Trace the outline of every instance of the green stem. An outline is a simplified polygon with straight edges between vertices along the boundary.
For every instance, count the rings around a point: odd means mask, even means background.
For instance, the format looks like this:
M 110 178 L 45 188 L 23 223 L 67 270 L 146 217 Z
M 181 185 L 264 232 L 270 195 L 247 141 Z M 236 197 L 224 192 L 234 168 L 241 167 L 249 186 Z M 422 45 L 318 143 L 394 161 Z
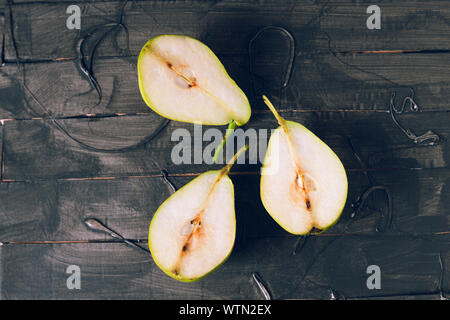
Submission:
M 239 156 L 248 149 L 248 145 L 244 145 L 241 149 L 239 149 L 235 155 L 231 158 L 223 169 L 222 168 L 223 175 L 228 174 L 231 168 L 236 161 Z
M 231 134 L 233 134 L 234 131 L 236 127 L 236 124 L 235 120 L 234 120 L 229 123 L 229 124 L 224 137 L 221 142 L 216 149 L 213 159 L 213 163 L 215 163 L 216 164 L 220 154 L 227 140 Z

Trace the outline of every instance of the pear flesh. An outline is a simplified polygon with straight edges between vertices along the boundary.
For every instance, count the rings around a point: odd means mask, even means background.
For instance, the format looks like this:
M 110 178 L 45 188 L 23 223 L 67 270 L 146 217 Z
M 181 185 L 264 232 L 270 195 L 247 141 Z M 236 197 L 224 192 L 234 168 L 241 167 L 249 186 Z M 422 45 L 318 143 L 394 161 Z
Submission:
M 283 120 L 265 97 L 265 101 L 270 107 L 280 124 L 270 138 L 265 159 L 261 172 L 261 197 L 264 207 L 279 225 L 289 232 L 295 234 L 305 234 L 316 231 L 324 231 L 337 221 L 345 205 L 348 186 L 346 172 L 339 158 L 326 144 L 310 131 L 299 123 Z
M 195 179 L 175 193 L 164 202 L 155 214 L 150 226 L 149 235 L 149 245 L 153 258 L 158 265 L 166 274 L 179 280 L 190 281 L 196 280 L 213 270 L 225 260 L 231 251 L 234 244 L 236 228 L 234 205 L 234 191 L 232 182 L 228 176 L 222 175 L 221 171 L 208 171 Z
M 222 64 L 216 56 L 206 45 L 195 39 L 186 36 L 172 35 L 163 35 L 152 39 L 145 44 L 139 56 L 138 65 L 139 88 L 142 96 L 147 105 L 160 115 L 173 120 L 210 125 L 222 125 L 227 124 L 234 120 L 239 125 L 245 124 L 250 118 L 251 110 L 247 97 L 230 77 Z
M 228 173 L 232 165 L 242 152 L 246 151 L 247 145 L 235 154 L 223 169 L 209 171 L 199 176 L 170 196 L 158 209 L 152 219 L 149 230 L 149 247 L 155 263 L 168 275 L 178 280 L 188 282 L 197 280 L 215 269 L 226 260 L 233 248 L 236 234 L 236 223 L 234 203 L 234 188 Z

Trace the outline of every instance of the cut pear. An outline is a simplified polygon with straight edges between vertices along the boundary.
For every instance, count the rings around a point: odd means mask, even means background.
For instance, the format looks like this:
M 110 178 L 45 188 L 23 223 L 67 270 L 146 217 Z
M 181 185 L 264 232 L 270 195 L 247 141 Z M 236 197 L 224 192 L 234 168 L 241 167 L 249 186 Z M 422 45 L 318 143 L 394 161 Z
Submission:
M 195 39 L 186 36 L 172 35 L 162 35 L 149 40 L 142 49 L 138 59 L 138 75 L 140 92 L 147 105 L 156 112 L 164 117 L 174 120 L 186 122 L 210 125 L 222 125 L 227 124 L 234 120 L 239 125 L 245 124 L 250 119 L 251 111 L 247 97 L 230 77 L 222 64 L 216 56 L 206 45 Z
M 268 212 L 279 225 L 289 232 L 295 234 L 306 234 L 312 232 L 319 232 L 327 229 L 337 221 L 345 205 L 348 186 L 346 172 L 339 158 L 326 144 L 310 131 L 298 123 L 284 120 L 267 98 L 263 96 L 265 102 L 274 114 L 280 126 L 275 131 L 270 138 L 265 159 L 261 172 L 261 183 L 260 188 L 262 203 Z
M 227 176 L 231 166 L 244 149 L 243 147 L 222 170 L 209 171 L 200 175 L 168 198 L 159 208 L 152 219 L 149 230 L 149 247 L 155 263 L 168 275 L 178 280 L 187 282 L 194 281 L 208 274 L 224 262 L 231 252 L 234 244 L 236 232 L 236 224 L 234 204 L 234 188 L 231 179 Z

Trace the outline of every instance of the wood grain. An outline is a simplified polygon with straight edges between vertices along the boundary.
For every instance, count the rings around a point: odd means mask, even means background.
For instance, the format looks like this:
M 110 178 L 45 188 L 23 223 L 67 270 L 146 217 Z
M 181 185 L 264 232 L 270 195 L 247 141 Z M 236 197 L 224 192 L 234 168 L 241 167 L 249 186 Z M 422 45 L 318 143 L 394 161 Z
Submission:
M 122 2 L 14 0 L 0 3 L 0 35 L 5 35 L 0 72 L 0 147 L 1 153 L 0 204 L 0 263 L 0 299 L 263 299 L 251 277 L 253 272 L 259 272 L 275 299 L 330 298 L 330 288 L 342 299 L 437 299 L 449 289 L 450 191 L 449 58 L 450 7 L 447 1 L 377 2 L 382 11 L 382 30 L 367 30 L 366 25 L 368 1 L 201 1 L 128 1 L 125 12 L 125 23 L 129 31 L 129 53 L 124 32 L 106 38 L 98 48 L 93 70 L 103 90 L 102 102 L 80 71 L 75 46 L 78 36 L 101 24 L 117 21 Z M 149 223 L 156 209 L 171 193 L 161 176 L 161 169 L 167 170 L 171 181 L 179 188 L 204 171 L 214 169 L 221 165 L 192 164 L 174 165 L 170 152 L 177 142 L 170 139 L 177 128 L 193 133 L 193 125 L 172 121 L 152 140 L 128 152 L 99 152 L 71 140 L 48 117 L 49 113 L 76 139 L 94 148 L 113 149 L 135 144 L 150 134 L 164 121 L 143 103 L 137 87 L 136 65 L 137 55 L 145 42 L 152 37 L 163 33 L 186 34 L 198 38 L 210 46 L 251 101 L 253 116 L 244 129 L 273 129 L 278 125 L 259 97 L 264 93 L 268 95 L 286 119 L 302 123 L 327 143 L 341 159 L 347 171 L 349 186 L 348 201 L 339 222 L 325 233 L 309 237 L 302 245 L 298 237 L 288 234 L 271 219 L 262 206 L 259 195 L 259 164 L 236 164 L 230 174 L 236 190 L 237 238 L 233 253 L 223 266 L 202 280 L 189 284 L 178 282 L 163 274 L 149 255 L 112 240 L 107 235 L 88 230 L 82 221 L 88 217 L 96 217 L 127 238 L 139 240 L 145 247 Z M 397 108 L 412 89 L 421 111 L 396 115 L 402 125 L 419 136 L 431 129 L 441 137 L 440 145 L 416 146 L 393 122 L 388 111 L 391 94 L 397 92 Z M 294 69 L 287 88 L 280 88 L 286 64 L 288 43 L 276 33 L 269 33 L 254 42 L 253 75 L 249 73 L 248 42 L 258 30 L 268 25 L 285 27 L 293 34 L 296 44 Z M 387 213 L 386 196 L 378 191 L 370 196 L 366 207 L 352 219 L 352 203 L 374 183 L 388 188 L 392 197 L 394 223 L 384 232 L 376 232 L 376 226 Z M 75 3 L 82 8 L 82 28 L 80 32 L 66 29 L 66 6 Z M 66 267 L 73 264 L 81 266 L 82 290 L 69 290 L 66 286 Z M 371 263 L 381 267 L 382 290 L 368 290 L 366 269 Z M 367 167 L 365 172 L 352 150 L 349 138 Z M 11 35 L 17 44 L 18 62 Z M 444 266 L 444 273 L 440 269 L 439 254 Z
M 93 232 L 85 227 L 82 221 L 89 217 L 96 217 L 127 238 L 136 239 L 146 239 L 150 220 L 156 210 L 170 194 L 170 190 L 161 177 L 142 177 L 133 179 L 71 180 L 0 183 L 0 193 L 3 200 L 0 206 L 1 241 L 102 240 L 110 239 L 106 234 Z M 450 186 L 450 169 L 425 169 L 413 171 L 409 170 L 382 171 L 371 174 L 377 183 L 390 189 L 393 200 L 393 224 L 386 234 L 407 237 L 423 237 L 429 239 L 445 238 L 449 223 L 448 210 L 450 206 L 448 199 L 448 193 Z M 238 227 L 238 239 L 237 246 L 245 246 L 247 240 L 255 238 L 271 238 L 291 236 L 275 223 L 266 212 L 259 198 L 259 175 L 231 175 L 236 191 L 235 196 Z M 349 172 L 349 191 L 347 204 L 339 223 L 322 236 L 328 237 L 334 235 L 342 237 L 363 236 L 383 236 L 376 232 L 377 225 L 387 213 L 387 203 L 382 194 L 365 208 L 353 220 L 351 216 L 352 210 L 351 204 L 369 187 L 369 182 L 362 172 Z M 181 176 L 169 178 L 179 188 L 191 181 L 194 177 Z M 405 183 L 414 187 L 406 188 Z
M 241 54 L 246 52 L 248 40 L 262 27 L 269 25 L 279 25 L 290 29 L 295 36 L 301 51 L 315 54 L 328 51 L 328 41 L 322 32 L 330 33 L 340 51 L 353 51 L 389 49 L 408 50 L 450 49 L 447 42 L 443 41 L 447 36 L 449 29 L 450 10 L 445 1 L 416 1 L 408 3 L 394 3 L 390 1 L 381 1 L 377 3 L 382 9 L 382 30 L 368 30 L 366 26 L 368 1 L 353 3 L 346 1 L 332 1 L 312 3 L 308 1 L 290 1 L 281 3 L 277 1 L 252 2 L 242 1 L 221 1 L 217 3 L 201 1 L 172 1 L 168 3 L 161 1 L 131 1 L 127 4 L 125 21 L 130 31 L 130 49 L 133 54 L 137 54 L 145 42 L 153 36 L 166 33 L 187 34 L 203 39 L 219 52 L 231 54 Z M 34 2 L 27 5 L 14 1 L 13 9 L 17 40 L 21 59 L 50 59 L 74 57 L 73 44 L 78 32 L 65 29 L 67 16 L 65 12 L 68 3 Z M 121 7 L 119 2 L 78 2 L 82 12 L 82 31 L 86 31 L 96 25 L 117 19 Z M 110 42 L 99 49 L 99 55 L 118 55 Z M 14 59 L 15 55 L 9 45 L 6 58 Z M 123 44 L 124 38 L 122 33 L 119 43 Z
M 376 174 L 376 180 L 393 189 L 395 222 L 401 229 L 382 234 L 375 232 L 374 227 L 379 217 L 372 213 L 350 225 L 348 206 L 339 223 L 325 234 L 309 238 L 303 248 L 293 255 L 298 238 L 289 235 L 278 227 L 257 202 L 258 177 L 233 177 L 236 187 L 238 238 L 234 251 L 228 261 L 213 274 L 193 284 L 179 283 L 163 274 L 148 255 L 119 243 L 42 245 L 6 245 L 0 248 L 0 258 L 2 273 L 1 295 L 3 299 L 125 299 L 262 299 L 250 277 L 255 270 L 262 276 L 276 299 L 311 298 L 328 299 L 331 288 L 345 298 L 396 296 L 400 298 L 411 298 L 413 294 L 433 294 L 437 299 L 440 274 L 438 254 L 443 251 L 444 264 L 448 265 L 448 235 L 430 235 L 447 229 L 449 204 L 447 195 L 450 184 L 450 170 L 420 170 L 415 174 L 404 172 Z M 126 237 L 145 238 L 151 214 L 169 193 L 167 188 L 158 178 L 136 180 L 76 181 L 29 183 L 1 183 L 2 193 L 15 196 L 3 198 L 1 210 L 2 240 L 89 239 L 106 240 L 105 236 L 88 230 L 80 221 L 89 216 L 98 217 Z M 371 264 L 379 265 L 382 271 L 382 291 L 368 291 L 365 285 L 366 267 Z M 70 264 L 80 265 L 82 272 L 82 289 L 75 291 L 67 290 L 65 282 L 68 276 L 65 271 Z M 350 175 L 350 201 L 368 183 L 361 173 Z M 407 181 L 418 186 L 415 195 L 398 181 Z M 172 178 L 177 186 L 182 186 L 189 178 Z M 443 286 L 448 287 L 447 277 Z
M 263 65 L 259 64 L 257 77 L 250 78 L 246 56 L 227 56 L 221 57 L 231 76 L 248 95 L 254 111 L 267 110 L 260 97 L 263 93 L 269 96 L 279 108 L 305 111 L 318 110 L 342 111 L 362 110 L 387 111 L 391 95 L 395 92 L 397 96 L 396 105 L 400 106 L 403 99 L 411 94 L 409 87 L 414 88 L 416 101 L 423 112 L 450 110 L 447 101 L 450 100 L 447 80 L 450 74 L 447 62 L 449 54 L 435 54 L 429 55 L 411 54 L 409 55 L 368 55 L 342 56 L 337 59 L 331 55 L 297 58 L 291 80 L 287 88 L 282 90 L 273 81 L 274 76 L 281 80 L 284 68 L 281 64 L 273 61 Z M 106 58 L 96 60 L 94 71 L 103 93 L 102 101 L 79 70 L 76 62 L 68 61 L 49 63 L 36 63 L 24 65 L 25 80 L 29 89 L 40 103 L 40 106 L 22 86 L 22 79 L 15 64 L 10 64 L 0 68 L 0 95 L 4 101 L 0 106 L 0 117 L 4 119 L 29 119 L 46 115 L 50 112 L 57 117 L 70 117 L 88 114 L 92 116 L 123 114 L 147 114 L 152 112 L 144 103 L 138 90 L 136 67 L 136 58 Z
M 410 94 L 409 86 L 415 89 L 417 101 L 424 111 L 448 110 L 448 71 L 445 30 L 441 24 L 446 22 L 447 12 L 444 5 L 437 2 L 416 2 L 412 5 L 385 3 L 386 26 L 389 30 L 375 31 L 365 28 L 365 4 L 349 5 L 343 2 L 313 5 L 307 3 L 302 6 L 287 4 L 281 7 L 274 2 L 267 2 L 259 7 L 241 2 L 224 2 L 214 5 L 203 2 L 189 2 L 177 1 L 170 4 L 170 11 L 163 2 L 130 2 L 129 7 L 130 52 L 121 58 L 112 58 L 125 54 L 114 49 L 110 39 L 99 46 L 94 71 L 104 92 L 103 102 L 97 105 L 98 97 L 80 71 L 74 47 L 78 32 L 61 27 L 67 18 L 66 4 L 38 3 L 12 5 L 19 56 L 26 61 L 36 61 L 25 66 L 25 80 L 43 106 L 57 116 L 68 117 L 87 114 L 144 113 L 148 111 L 138 92 L 135 66 L 138 53 L 143 44 L 155 34 L 170 33 L 170 24 L 183 25 L 183 33 L 200 38 L 215 51 L 231 75 L 249 96 L 255 110 L 264 108 L 259 97 L 263 93 L 271 95 L 277 104 L 286 108 L 312 110 L 386 110 L 392 93 L 397 91 L 398 101 Z M 0 118 L 30 118 L 34 116 L 45 116 L 45 111 L 36 106 L 30 111 L 33 103 L 20 85 L 21 78 L 14 63 L 15 51 L 8 37 L 5 43 L 7 66 L 1 69 L 0 86 L 7 102 L 0 109 Z M 276 34 L 269 33 L 264 41 L 255 42 L 256 78 L 249 77 L 248 40 L 265 25 L 278 25 L 287 27 L 295 35 L 297 48 L 293 75 L 289 86 L 281 91 L 279 84 L 285 65 L 286 41 Z M 116 2 L 80 3 L 83 8 L 83 31 L 96 25 L 115 19 L 121 6 Z M 393 45 L 400 41 L 396 49 L 414 52 L 409 54 L 367 54 L 373 49 L 393 49 Z M 402 23 L 394 23 L 395 19 L 421 21 L 402 30 Z M 158 15 L 158 21 L 149 28 L 149 15 Z M 344 47 L 348 43 L 368 44 L 368 47 Z M 321 20 L 311 22 L 312 18 L 322 13 Z M 428 46 L 422 45 L 434 39 L 437 44 Z M 123 49 L 124 35 L 117 40 Z M 178 14 L 188 21 L 171 18 Z M 437 13 L 431 9 L 440 5 L 442 9 Z M 438 50 L 433 53 L 421 53 L 421 50 Z M 31 30 L 43 30 L 32 35 Z M 286 18 L 286 9 L 292 14 Z M 329 44 L 337 56 L 330 52 Z M 45 61 L 59 61 L 51 64 Z M 434 22 L 430 31 L 430 21 Z M 423 28 L 420 32 L 413 28 Z
M 194 126 L 173 121 L 154 139 L 144 146 L 128 152 L 115 154 L 87 150 L 52 126 L 41 121 L 6 121 L 4 136 L 4 179 L 21 180 L 56 178 L 83 178 L 155 174 L 164 168 L 172 173 L 191 172 L 200 172 L 206 168 L 205 164 L 177 165 L 172 161 L 173 147 L 180 142 L 172 140 L 173 131 L 184 129 L 194 137 Z M 338 155 L 347 169 L 358 169 L 360 166 L 349 145 L 348 138 L 352 140 L 368 163 L 371 168 L 430 168 L 447 167 L 449 163 L 448 145 L 445 141 L 435 146 L 417 146 L 402 133 L 393 123 L 389 114 L 383 113 L 359 112 L 355 113 L 317 112 L 304 113 L 286 112 L 285 118 L 302 123 L 327 143 Z M 151 116 L 137 116 L 87 119 L 66 119 L 61 122 L 74 137 L 94 147 L 109 149 L 127 146 L 138 142 L 153 131 L 160 123 L 161 119 Z M 449 137 L 448 114 L 442 116 L 438 113 L 409 113 L 398 116 L 401 122 L 419 135 L 430 129 L 436 132 L 444 139 Z M 269 130 L 278 127 L 271 114 L 266 113 L 253 117 L 247 128 Z M 190 158 L 194 164 L 195 145 L 193 137 L 189 143 L 192 154 Z M 241 170 L 259 170 L 253 164 Z M 262 147 L 267 140 L 261 139 Z M 203 132 L 211 127 L 202 127 Z M 203 148 L 210 143 L 204 141 Z M 219 128 L 224 132 L 226 128 Z
M 366 238 L 347 241 L 339 239 L 315 238 L 308 242 L 301 254 L 293 256 L 290 249 L 296 241 L 293 237 L 255 240 L 244 249 L 234 251 L 222 267 L 207 277 L 193 283 L 181 283 L 166 276 L 156 266 L 149 255 L 132 250 L 119 244 L 27 245 L 1 248 L 2 268 L 2 299 L 213 299 L 263 299 L 251 279 L 251 274 L 256 271 L 261 275 L 276 299 L 297 298 L 329 298 L 331 288 L 344 297 L 350 298 L 401 295 L 409 297 L 415 294 L 431 293 L 438 297 L 440 270 L 438 258 L 439 251 L 448 248 L 438 243 L 412 242 L 408 239 L 388 238 Z M 382 290 L 368 290 L 366 286 L 366 267 L 371 264 L 378 264 L 382 272 Z M 64 272 L 72 263 L 81 267 L 81 290 L 67 290 L 66 280 L 69 275 Z M 445 253 L 444 258 L 447 265 L 450 257 Z M 448 287 L 448 280 L 443 284 Z M 337 258 L 341 263 L 335 264 Z

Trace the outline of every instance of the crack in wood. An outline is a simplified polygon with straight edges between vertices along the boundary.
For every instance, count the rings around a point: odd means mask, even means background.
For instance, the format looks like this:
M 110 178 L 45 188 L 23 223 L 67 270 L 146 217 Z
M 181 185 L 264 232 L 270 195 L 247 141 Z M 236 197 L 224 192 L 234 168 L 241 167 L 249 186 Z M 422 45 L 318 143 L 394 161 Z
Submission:
M 122 117 L 144 117 L 153 116 L 153 113 L 141 112 L 131 112 L 129 113 L 121 112 L 115 113 L 96 113 L 78 114 L 63 116 L 54 116 L 53 119 L 58 120 L 92 119 L 102 119 Z M 344 113 L 383 113 L 390 114 L 390 110 L 370 109 L 344 109 L 319 109 L 321 110 L 313 109 L 281 109 L 277 111 L 280 113 L 286 113 L 290 114 L 301 113 L 305 114 L 308 113 L 316 114 L 325 113 L 335 114 Z M 6 118 L 0 119 L 1 122 L 18 121 L 42 121 L 51 120 L 52 118 L 43 116 L 45 117 L 36 117 L 26 118 L 22 117 L 18 118 Z M 450 109 L 446 110 L 441 109 L 439 110 L 429 110 L 421 111 L 421 114 L 430 114 L 449 113 Z M 252 115 L 271 115 L 271 111 L 261 110 L 254 110 Z
M 48 181 L 78 181 L 101 180 L 117 180 L 136 179 L 159 178 L 164 178 L 163 174 L 159 173 L 160 174 L 136 175 L 127 175 L 109 176 L 87 177 L 76 177 L 54 178 L 44 178 L 22 179 L 13 179 L 3 178 L 0 183 L 16 183 Z M 346 172 L 373 172 L 396 171 L 411 171 L 426 170 L 443 169 L 441 168 L 429 168 L 413 167 L 409 168 L 401 167 L 387 167 L 385 168 L 374 168 L 362 169 L 358 168 L 352 169 L 346 169 Z M 198 176 L 202 174 L 202 172 L 188 172 L 186 173 L 168 173 L 166 177 L 193 177 Z M 234 172 L 230 172 L 229 175 L 234 176 L 246 176 L 250 175 L 255 176 L 260 175 L 260 171 L 236 171 Z
M 125 240 L 138 243 L 148 243 L 148 238 L 126 238 L 124 239 L 79 239 L 57 240 L 31 240 L 9 241 L 0 241 L 0 246 L 5 245 L 24 245 L 28 244 L 32 245 L 65 244 L 75 244 L 98 243 L 124 243 Z M 365 232 L 347 232 L 345 233 L 323 233 L 314 235 L 314 237 L 320 237 L 327 238 L 331 237 L 338 238 L 356 237 L 367 238 L 379 238 L 379 235 Z M 263 236 L 249 236 L 248 239 L 267 239 L 290 238 L 295 238 L 295 236 L 289 235 L 267 235 Z M 421 234 L 422 237 L 434 237 L 450 235 L 450 229 L 449 231 L 437 232 L 425 234 Z M 405 237 L 404 235 L 394 234 L 387 234 L 382 237 L 396 239 Z M 297 237 L 296 243 L 299 243 L 299 237 Z M 432 239 L 431 241 L 436 241 L 438 240 Z M 450 240 L 441 240 L 447 242 Z

